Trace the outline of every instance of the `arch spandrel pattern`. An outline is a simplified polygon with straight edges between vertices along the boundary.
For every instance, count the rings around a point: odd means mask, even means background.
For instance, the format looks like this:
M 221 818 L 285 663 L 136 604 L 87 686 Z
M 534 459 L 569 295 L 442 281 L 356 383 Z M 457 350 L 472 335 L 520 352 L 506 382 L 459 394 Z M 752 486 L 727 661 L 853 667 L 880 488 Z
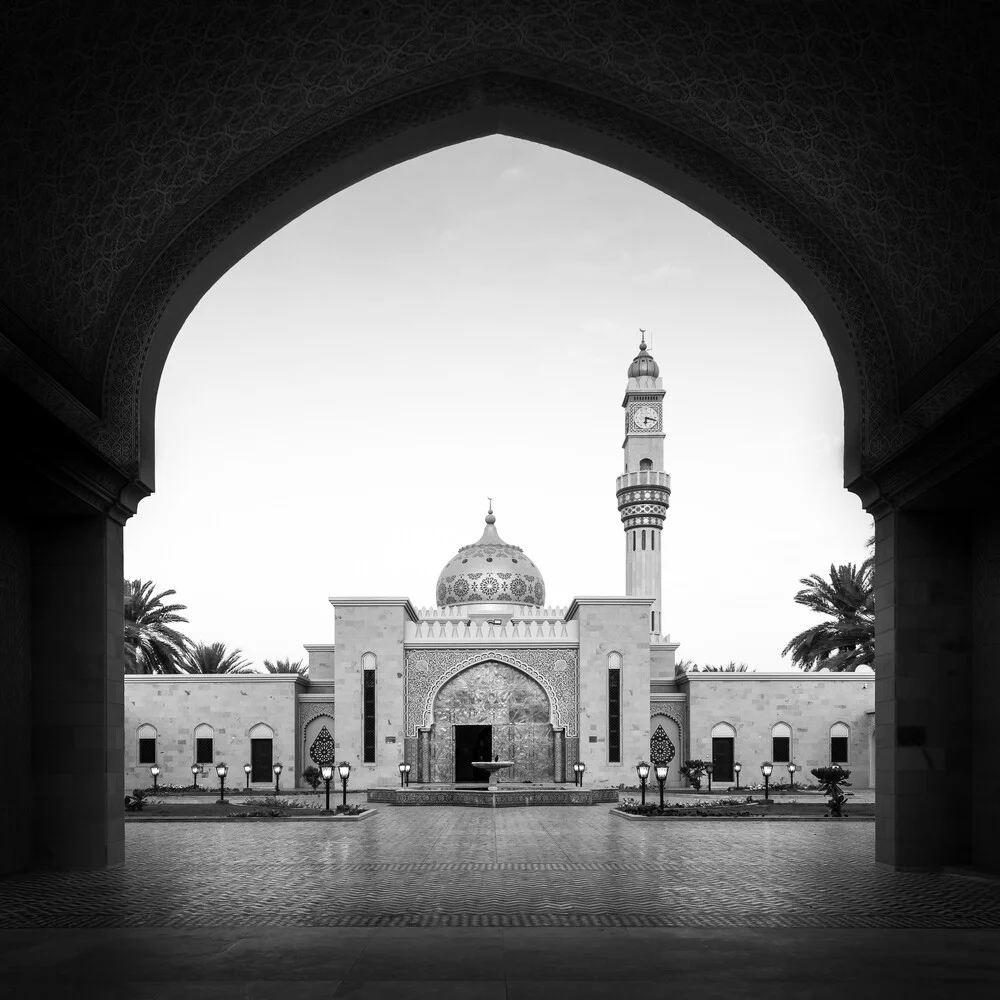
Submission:
M 848 421 L 859 420 L 857 467 L 880 461 L 1000 371 L 992 309 L 1000 288 L 991 224 L 998 195 L 986 149 L 998 144 L 1000 120 L 983 15 L 950 16 L 944 6 L 907 7 L 896 23 L 876 4 L 844 14 L 836 5 L 808 4 L 762 12 L 756 5 L 629 5 L 610 21 L 601 0 L 445 6 L 429 0 L 372 0 L 346 20 L 332 8 L 194 5 L 171 10 L 168 31 L 156 5 L 133 7 L 127 17 L 104 23 L 81 12 L 39 26 L 39 5 L 14 5 L 6 24 L 20 45 L 8 56 L 23 99 L 8 104 L 8 134 L 31 136 L 10 166 L 21 170 L 5 223 L 20 236 L 0 249 L 9 314 L 0 319 L 0 364 L 6 374 L 124 469 L 152 484 L 151 431 L 134 428 L 141 412 L 150 422 L 153 400 L 138 400 L 141 374 L 154 386 L 169 343 L 193 302 L 233 260 L 189 284 L 195 269 L 239 227 L 344 155 L 351 158 L 418 126 L 470 108 L 528 106 L 516 93 L 498 94 L 496 77 L 518 77 L 539 114 L 569 122 L 573 111 L 554 88 L 591 102 L 585 127 L 661 157 L 665 139 L 673 162 L 760 225 L 805 265 L 839 319 L 818 316 L 825 330 L 842 325 L 841 374 L 857 365 L 861 402 L 848 402 Z M 961 332 L 970 351 L 954 371 L 931 362 Z M 467 81 L 464 97 L 445 104 L 433 90 Z M 306 206 L 258 228 L 251 246 Z M 402 106 L 416 94 L 433 105 L 415 116 Z M 899 415 L 893 395 L 897 377 L 908 384 Z M 66 367 L 57 376 L 36 340 Z M 326 155 L 305 155 L 325 135 Z M 680 152 L 685 142 L 701 151 L 694 160 Z M 159 326 L 167 327 L 166 344 L 152 342 Z M 135 99 L 121 104 L 121 80 Z
M 680 744 L 678 748 L 678 753 L 686 757 L 688 751 L 687 743 L 684 706 L 674 702 L 666 702 L 650 701 L 650 719 L 660 715 L 669 718 L 677 725 Z
M 434 697 L 447 682 L 471 666 L 490 661 L 514 667 L 538 682 L 549 699 L 552 725 L 557 728 L 565 728 L 567 737 L 578 736 L 578 664 L 576 650 L 562 648 L 516 649 L 493 648 L 481 650 L 451 649 L 410 650 L 406 652 L 404 687 L 405 691 L 405 736 L 417 737 L 417 728 L 431 725 Z

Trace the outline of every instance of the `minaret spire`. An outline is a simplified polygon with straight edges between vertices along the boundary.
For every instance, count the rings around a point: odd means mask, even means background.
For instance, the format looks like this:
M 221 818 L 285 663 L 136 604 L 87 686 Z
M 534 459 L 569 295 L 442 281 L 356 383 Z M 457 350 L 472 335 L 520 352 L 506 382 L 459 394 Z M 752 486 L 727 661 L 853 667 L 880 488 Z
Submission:
M 639 328 L 641 339 L 639 352 L 628 369 L 628 381 L 623 404 L 626 411 L 625 439 L 623 443 L 624 473 L 617 480 L 618 506 L 625 534 L 626 594 L 651 598 L 650 633 L 662 635 L 661 584 L 662 531 L 670 498 L 670 477 L 664 471 L 663 385 L 658 366 L 648 351 L 644 328 Z

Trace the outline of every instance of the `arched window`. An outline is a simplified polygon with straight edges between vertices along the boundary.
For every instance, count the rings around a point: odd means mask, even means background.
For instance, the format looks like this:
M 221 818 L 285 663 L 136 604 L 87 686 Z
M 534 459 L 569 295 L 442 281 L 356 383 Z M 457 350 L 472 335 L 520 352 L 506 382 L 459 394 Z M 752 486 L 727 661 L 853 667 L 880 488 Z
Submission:
M 839 722 L 830 727 L 830 764 L 844 764 L 849 763 L 849 744 L 850 730 L 846 724 Z
M 195 745 L 195 764 L 212 764 L 214 760 L 214 729 L 209 725 L 204 723 L 197 726 L 194 731 Z
M 772 728 L 771 734 L 772 738 L 772 763 L 787 763 L 791 761 L 791 729 L 786 723 L 777 723 Z
M 142 765 L 151 765 L 157 763 L 157 730 L 150 724 L 141 724 L 136 731 L 137 743 L 137 764 Z
M 273 730 L 267 725 L 263 723 L 258 723 L 250 729 L 249 733 L 251 748 L 251 781 L 255 783 L 260 782 L 270 783 L 273 779 Z
M 655 550 L 655 540 L 656 534 L 655 530 L 651 530 L 650 534 L 651 550 Z
M 646 550 L 646 532 L 644 528 L 641 533 L 641 546 L 642 550 Z
M 361 661 L 363 678 L 362 693 L 362 711 L 363 763 L 376 763 L 376 679 L 377 657 L 373 652 L 367 652 L 362 655 Z
M 711 733 L 713 776 L 713 780 L 718 781 L 730 782 L 734 780 L 733 766 L 735 758 L 735 743 L 736 731 L 729 723 L 721 722 L 712 727 Z
M 622 656 L 617 652 L 610 652 L 608 656 L 608 762 L 613 763 L 621 763 L 621 678 Z
M 640 459 L 640 466 L 639 464 L 640 471 L 648 471 L 652 469 L 652 460 L 648 458 Z
M 637 539 L 636 538 L 637 532 L 633 530 L 632 537 L 632 550 L 635 551 L 636 549 L 636 543 Z

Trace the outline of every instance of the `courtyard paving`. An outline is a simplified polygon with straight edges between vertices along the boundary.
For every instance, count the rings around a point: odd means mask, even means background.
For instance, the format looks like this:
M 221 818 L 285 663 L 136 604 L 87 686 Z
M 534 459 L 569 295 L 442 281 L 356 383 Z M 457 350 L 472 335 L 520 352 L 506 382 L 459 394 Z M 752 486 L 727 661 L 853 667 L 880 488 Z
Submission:
M 874 863 L 874 823 L 622 822 L 602 806 L 497 810 L 383 807 L 364 823 L 134 823 L 127 826 L 127 863 L 119 870 L 87 873 L 32 872 L 0 881 L 0 997 L 17 996 L 215 997 L 424 996 L 532 997 L 613 995 L 615 981 L 658 990 L 670 976 L 670 996 L 749 996 L 770 985 L 798 983 L 800 996 L 832 996 L 849 985 L 858 996 L 879 996 L 873 985 L 909 982 L 911 1000 L 962 979 L 961 996 L 992 996 L 1000 982 L 1000 883 L 946 874 L 895 873 Z M 715 983 L 714 991 L 696 988 L 699 978 Z

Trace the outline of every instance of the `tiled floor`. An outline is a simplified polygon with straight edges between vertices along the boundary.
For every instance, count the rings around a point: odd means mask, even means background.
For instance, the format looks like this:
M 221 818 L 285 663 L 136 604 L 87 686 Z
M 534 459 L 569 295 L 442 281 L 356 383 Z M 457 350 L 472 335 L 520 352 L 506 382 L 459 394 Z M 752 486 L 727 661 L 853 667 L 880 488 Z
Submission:
M 118 871 L 76 874 L 32 873 L 0 881 L 0 998 L 111 998 L 115 1000 L 385 998 L 456 1000 L 546 1000 L 667 996 L 674 1000 L 768 996 L 879 998 L 993 1000 L 1000 985 L 1000 884 L 955 876 L 893 873 L 874 864 L 872 823 L 628 823 L 596 807 L 501 810 L 385 807 L 363 824 L 142 823 L 127 827 L 127 865 Z
M 874 823 L 633 823 L 612 817 L 605 806 L 496 810 L 382 807 L 375 818 L 356 824 L 141 823 L 127 826 L 127 866 L 113 872 L 24 874 L 0 881 L 0 927 L 408 927 L 759 927 L 1000 928 L 1000 884 L 941 875 L 895 873 L 874 863 Z

